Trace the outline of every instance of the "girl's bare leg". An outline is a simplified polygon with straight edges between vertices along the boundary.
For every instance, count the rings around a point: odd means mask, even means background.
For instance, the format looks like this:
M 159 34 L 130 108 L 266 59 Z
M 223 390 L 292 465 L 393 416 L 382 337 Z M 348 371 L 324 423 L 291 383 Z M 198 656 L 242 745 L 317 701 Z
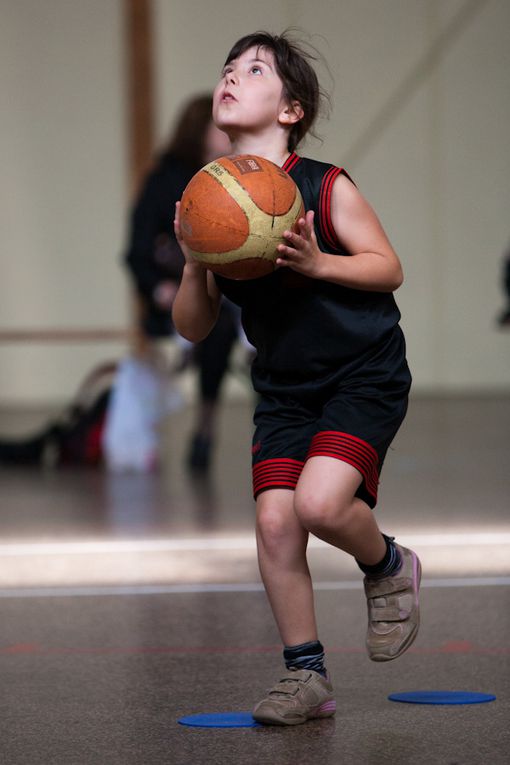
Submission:
M 368 565 L 375 565 L 383 559 L 386 551 L 386 544 L 370 507 L 355 495 L 362 479 L 361 474 L 349 464 L 334 458 L 318 456 L 310 458 L 305 464 L 295 491 L 294 508 L 297 516 L 303 527 L 319 538 L 352 555 L 358 560 Z
M 347 463 L 329 457 L 313 457 L 306 462 L 295 491 L 275 489 L 262 492 L 257 499 L 257 543 L 260 572 L 284 645 L 296 645 L 317 640 L 317 634 L 312 583 L 306 557 L 306 550 L 309 532 L 332 545 L 352 555 L 358 560 L 368 565 L 375 565 L 382 560 L 386 552 L 386 544 L 371 510 L 367 504 L 354 496 L 361 481 L 361 474 Z
M 317 640 L 317 630 L 315 616 L 312 583 L 306 557 L 308 533 L 303 527 L 294 511 L 294 492 L 286 489 L 275 489 L 262 492 L 257 499 L 257 542 L 259 566 L 265 589 L 284 645 L 291 646 Z

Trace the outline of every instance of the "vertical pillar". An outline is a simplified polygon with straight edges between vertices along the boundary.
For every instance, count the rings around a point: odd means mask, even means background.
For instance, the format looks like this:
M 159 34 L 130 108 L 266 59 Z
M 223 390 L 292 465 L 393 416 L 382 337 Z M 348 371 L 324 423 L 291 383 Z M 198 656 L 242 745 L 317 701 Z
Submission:
M 148 170 L 154 152 L 154 74 L 152 28 L 152 0 L 123 0 L 124 6 L 127 105 L 127 129 L 129 196 L 134 199 Z M 131 290 L 131 320 L 130 343 L 132 352 L 142 356 L 147 352 L 148 342 L 141 329 L 142 304 L 136 292 Z
M 152 30 L 152 0 L 124 0 L 126 38 L 127 80 L 127 107 L 129 170 L 129 179 L 131 195 L 135 194 L 149 166 L 154 148 L 154 86 Z

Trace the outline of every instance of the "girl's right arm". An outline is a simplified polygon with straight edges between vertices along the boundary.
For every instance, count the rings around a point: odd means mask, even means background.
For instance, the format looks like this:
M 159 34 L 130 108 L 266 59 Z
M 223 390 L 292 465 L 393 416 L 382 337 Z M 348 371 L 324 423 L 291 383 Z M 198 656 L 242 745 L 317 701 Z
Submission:
M 174 224 L 175 233 L 186 260 L 180 285 L 172 306 L 172 316 L 175 327 L 179 334 L 194 343 L 200 342 L 209 334 L 216 322 L 219 313 L 221 294 L 216 285 L 213 274 L 193 259 L 182 238 L 179 222 L 179 203 L 177 203 Z

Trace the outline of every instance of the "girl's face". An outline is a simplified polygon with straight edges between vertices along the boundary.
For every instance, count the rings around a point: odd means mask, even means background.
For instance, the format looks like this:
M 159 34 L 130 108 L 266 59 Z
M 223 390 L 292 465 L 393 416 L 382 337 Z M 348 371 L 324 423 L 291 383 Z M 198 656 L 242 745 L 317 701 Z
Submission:
M 281 116 L 287 105 L 283 95 L 283 83 L 277 72 L 272 51 L 258 46 L 254 46 L 226 65 L 213 96 L 213 117 L 215 124 L 232 138 L 241 133 L 260 133 L 271 127 L 278 126 L 281 121 Z

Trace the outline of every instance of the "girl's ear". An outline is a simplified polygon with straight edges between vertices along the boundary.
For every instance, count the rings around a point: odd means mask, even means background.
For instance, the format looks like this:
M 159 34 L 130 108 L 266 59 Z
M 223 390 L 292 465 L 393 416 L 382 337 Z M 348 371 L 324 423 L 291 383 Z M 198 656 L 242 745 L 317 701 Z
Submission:
M 290 125 L 294 124 L 298 122 L 302 119 L 304 115 L 304 111 L 299 101 L 295 100 L 285 105 L 285 106 L 280 113 L 279 120 L 281 124 Z

